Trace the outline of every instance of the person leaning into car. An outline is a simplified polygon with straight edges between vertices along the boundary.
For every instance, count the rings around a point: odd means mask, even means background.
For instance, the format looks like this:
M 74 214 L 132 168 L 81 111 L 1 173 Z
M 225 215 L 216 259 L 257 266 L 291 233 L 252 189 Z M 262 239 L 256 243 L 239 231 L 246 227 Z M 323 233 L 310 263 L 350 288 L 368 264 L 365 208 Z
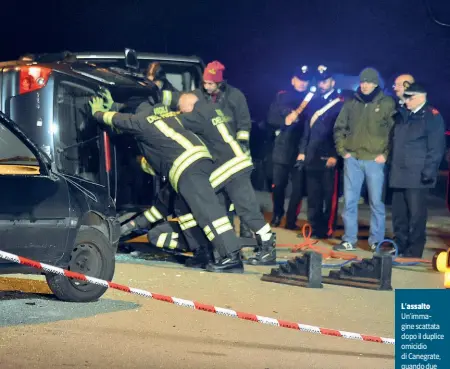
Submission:
M 231 224 L 209 180 L 210 176 L 214 169 L 212 157 L 207 148 L 195 134 L 183 128 L 175 112 L 168 113 L 166 117 L 142 114 L 138 115 L 121 113 L 109 111 L 101 97 L 93 97 L 89 103 L 94 118 L 112 128 L 118 133 L 124 132 L 133 136 L 151 171 L 160 176 L 166 176 L 175 191 L 181 195 L 191 210 L 194 217 L 221 258 L 218 262 L 212 262 L 206 266 L 206 271 L 217 272 L 243 272 L 243 265 L 241 259 L 238 266 L 233 263 L 233 268 L 229 268 L 227 261 L 236 259 L 236 255 L 240 253 L 240 244 Z

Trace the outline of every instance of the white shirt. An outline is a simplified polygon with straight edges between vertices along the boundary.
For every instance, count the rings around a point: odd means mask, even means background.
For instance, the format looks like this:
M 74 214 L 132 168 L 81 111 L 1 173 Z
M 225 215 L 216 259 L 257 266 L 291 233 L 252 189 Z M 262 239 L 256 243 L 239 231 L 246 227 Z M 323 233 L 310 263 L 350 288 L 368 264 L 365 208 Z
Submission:
M 419 111 L 424 107 L 425 103 L 424 103 L 421 105 L 413 111 L 411 112 L 414 114 L 418 112 Z
M 334 89 L 333 89 L 327 93 L 324 95 L 323 94 L 323 99 L 327 99 L 334 91 Z

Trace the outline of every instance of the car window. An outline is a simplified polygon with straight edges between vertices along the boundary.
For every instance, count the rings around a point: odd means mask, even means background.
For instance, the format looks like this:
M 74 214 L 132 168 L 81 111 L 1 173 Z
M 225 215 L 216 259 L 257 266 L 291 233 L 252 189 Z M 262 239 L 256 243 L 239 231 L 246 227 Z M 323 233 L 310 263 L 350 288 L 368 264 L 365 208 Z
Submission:
M 94 92 L 88 88 L 69 82 L 60 81 L 57 85 L 56 90 L 55 113 L 57 130 L 54 133 L 57 138 L 57 142 L 55 143 L 57 155 L 57 163 L 59 170 L 65 174 L 76 176 L 93 182 L 100 183 L 100 134 L 98 126 L 91 116 L 90 108 L 88 103 Z
M 189 64 L 173 64 L 169 62 L 159 61 L 166 74 L 168 80 L 177 90 L 182 91 L 191 91 L 200 86 L 201 77 L 199 69 L 197 65 Z M 142 73 L 145 73 L 149 65 L 153 61 L 141 61 Z
M 159 62 L 166 73 L 168 79 L 174 87 L 180 91 L 191 91 L 199 87 L 201 82 L 201 65 L 197 63 L 191 63 L 175 62 L 160 60 L 152 60 L 139 58 L 139 72 L 145 75 L 148 67 L 153 62 Z M 105 68 L 116 67 L 125 68 L 124 61 L 122 60 L 111 59 L 109 60 L 105 59 L 101 60 L 92 61 L 96 66 Z
M 19 138 L 4 125 L 0 122 L 0 175 L 37 175 L 40 173 L 39 168 L 39 162 L 35 155 L 30 150 Z
M 114 84 L 118 84 L 124 86 L 129 85 L 134 87 L 136 83 L 134 80 L 113 72 L 105 68 L 91 67 L 93 66 L 86 65 L 82 66 L 78 66 L 72 69 L 78 73 L 99 81 L 105 83 Z

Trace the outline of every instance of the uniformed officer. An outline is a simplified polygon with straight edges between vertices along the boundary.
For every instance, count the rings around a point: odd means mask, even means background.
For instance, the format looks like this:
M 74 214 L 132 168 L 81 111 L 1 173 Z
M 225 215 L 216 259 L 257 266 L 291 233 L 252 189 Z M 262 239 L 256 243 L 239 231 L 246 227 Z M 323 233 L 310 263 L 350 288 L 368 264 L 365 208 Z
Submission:
M 427 102 L 427 92 L 421 84 L 413 83 L 404 91 L 404 99 L 406 108 L 400 108 L 396 115 L 392 138 L 392 146 L 389 159 L 391 167 L 389 182 L 390 186 L 393 190 L 392 205 L 392 217 L 395 239 L 401 256 L 408 257 L 421 258 L 426 243 L 427 197 L 430 188 L 435 188 L 439 167 L 445 151 L 445 125 L 441 114 Z
M 333 234 L 337 218 L 338 182 L 337 165 L 338 155 L 336 151 L 333 134 L 335 122 L 343 104 L 343 99 L 335 88 L 335 80 L 326 66 L 319 66 L 316 75 L 318 94 L 312 100 L 309 106 L 310 115 L 307 120 L 299 148 L 299 154 L 297 160 L 305 164 L 306 175 L 308 206 L 308 220 L 311 226 L 313 238 L 327 238 Z
M 296 223 L 305 189 L 304 178 L 304 171 L 301 169 L 294 168 L 298 154 L 298 147 L 307 116 L 305 111 L 314 94 L 314 87 L 309 88 L 313 75 L 306 65 L 296 69 L 291 81 L 293 88 L 288 91 L 282 91 L 278 93 L 275 100 L 271 105 L 268 114 L 267 123 L 275 129 L 276 135 L 272 156 L 273 168 L 273 182 L 272 186 L 273 196 L 273 218 L 271 222 L 272 226 L 278 227 L 284 214 L 285 191 L 288 184 L 290 174 L 292 177 L 292 192 L 286 216 L 286 229 L 297 229 Z M 295 124 L 287 126 L 286 122 L 291 123 L 295 121 Z
M 198 135 L 208 148 L 214 160 L 215 168 L 210 178 L 211 184 L 216 191 L 220 191 L 230 201 L 223 204 L 233 203 L 237 214 L 250 228 L 255 233 L 259 247 L 255 256 L 248 259 L 249 263 L 253 265 L 271 265 L 276 263 L 275 236 L 270 226 L 265 220 L 258 203 L 250 178 L 250 174 L 253 167 L 251 160 L 234 138 L 236 134 L 233 129 L 234 125 L 232 113 L 228 108 L 221 108 L 219 104 L 200 101 L 196 95 L 191 93 L 185 93 L 181 95 L 179 104 L 181 112 L 180 118 L 184 127 Z
M 234 138 L 240 144 L 244 151 L 250 153 L 249 142 L 252 123 L 247 101 L 245 96 L 240 90 L 235 87 L 230 85 L 224 78 L 223 74 L 225 67 L 220 61 L 211 61 L 205 68 L 203 74 L 203 83 L 202 87 L 193 91 L 201 101 L 213 102 L 219 104 L 221 108 L 227 109 L 231 110 L 233 118 L 231 124 L 233 125 L 232 129 L 235 134 Z M 249 238 L 253 237 L 252 233 L 247 224 L 241 218 L 240 227 L 240 236 Z
M 108 111 L 104 106 L 103 98 L 95 97 L 90 102 L 93 116 L 99 121 L 104 123 L 119 132 L 126 132 L 134 137 L 147 163 L 149 169 L 158 175 L 167 177 L 173 188 L 186 202 L 196 220 L 208 239 L 220 255 L 221 259 L 215 263 L 210 263 L 205 270 L 215 272 L 243 272 L 243 265 L 240 255 L 240 245 L 232 226 L 210 183 L 209 178 L 214 168 L 211 155 L 207 148 L 195 134 L 183 128 L 175 113 L 169 113 L 166 117 L 126 114 Z

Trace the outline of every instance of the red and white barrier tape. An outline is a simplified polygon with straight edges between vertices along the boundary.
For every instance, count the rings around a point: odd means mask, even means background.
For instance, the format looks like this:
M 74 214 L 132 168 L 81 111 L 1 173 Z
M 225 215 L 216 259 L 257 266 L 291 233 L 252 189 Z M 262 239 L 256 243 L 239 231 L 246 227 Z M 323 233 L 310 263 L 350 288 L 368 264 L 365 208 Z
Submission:
M 203 311 L 264 324 L 306 332 L 355 340 L 395 345 L 394 339 L 336 330 L 323 328 L 320 327 L 285 321 L 253 314 L 245 313 L 188 300 L 152 293 L 147 291 L 126 286 L 84 275 L 79 273 L 73 272 L 57 267 L 35 261 L 12 254 L 6 252 L 0 251 L 0 258 L 55 274 L 63 275 L 67 277 L 122 291 L 161 301 L 171 303 L 180 306 Z

